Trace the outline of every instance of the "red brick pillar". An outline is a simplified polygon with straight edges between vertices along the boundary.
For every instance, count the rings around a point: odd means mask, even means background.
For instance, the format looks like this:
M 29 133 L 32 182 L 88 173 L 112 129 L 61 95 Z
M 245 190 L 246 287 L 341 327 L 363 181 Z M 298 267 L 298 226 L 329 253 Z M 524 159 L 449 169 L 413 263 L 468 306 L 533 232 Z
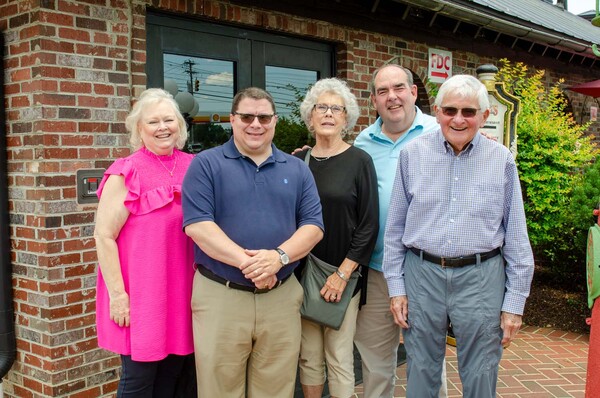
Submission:
M 5 63 L 8 74 L 6 87 L 9 205 L 17 345 L 17 360 L 2 383 L 5 397 L 76 396 L 99 397 L 114 392 L 118 378 L 119 358 L 97 347 L 95 325 L 95 304 L 96 256 L 93 235 L 96 206 L 76 204 L 76 171 L 83 168 L 104 168 L 116 158 L 129 154 L 128 142 L 123 122 L 130 108 L 131 96 L 145 88 L 145 6 L 138 1 L 115 1 L 10 0 L 0 2 L 0 28 L 4 31 L 7 45 Z

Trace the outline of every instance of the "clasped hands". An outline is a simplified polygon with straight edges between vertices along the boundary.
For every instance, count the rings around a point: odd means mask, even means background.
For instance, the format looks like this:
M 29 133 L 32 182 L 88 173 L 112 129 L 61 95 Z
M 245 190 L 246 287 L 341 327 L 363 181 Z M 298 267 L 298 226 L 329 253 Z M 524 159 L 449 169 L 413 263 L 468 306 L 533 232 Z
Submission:
M 268 250 L 262 249 L 258 250 L 244 249 L 245 254 L 250 257 L 241 264 L 239 268 L 247 279 L 250 279 L 258 289 L 271 289 L 277 282 L 277 278 L 276 274 L 282 267 L 279 254 L 274 250 Z

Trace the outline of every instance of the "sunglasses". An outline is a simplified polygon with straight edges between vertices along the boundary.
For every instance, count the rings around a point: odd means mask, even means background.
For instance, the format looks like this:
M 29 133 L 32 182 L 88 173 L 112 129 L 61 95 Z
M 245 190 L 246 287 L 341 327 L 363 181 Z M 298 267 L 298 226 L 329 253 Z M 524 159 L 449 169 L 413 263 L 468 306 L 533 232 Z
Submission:
M 325 114 L 328 110 L 331 110 L 332 114 L 334 114 L 338 115 L 344 112 L 346 108 L 344 106 L 336 105 L 332 105 L 330 106 L 326 104 L 315 104 L 313 108 L 317 112 L 321 114 Z
M 450 117 L 453 117 L 457 115 L 460 110 L 461 113 L 463 118 L 474 118 L 479 110 L 478 108 L 467 108 L 445 107 L 441 107 L 441 108 L 443 115 Z
M 274 114 L 261 114 L 257 115 L 244 113 L 234 112 L 234 115 L 238 115 L 239 116 L 241 121 L 244 123 L 250 124 L 254 122 L 255 118 L 258 118 L 259 123 L 264 125 L 265 124 L 269 124 L 274 116 Z

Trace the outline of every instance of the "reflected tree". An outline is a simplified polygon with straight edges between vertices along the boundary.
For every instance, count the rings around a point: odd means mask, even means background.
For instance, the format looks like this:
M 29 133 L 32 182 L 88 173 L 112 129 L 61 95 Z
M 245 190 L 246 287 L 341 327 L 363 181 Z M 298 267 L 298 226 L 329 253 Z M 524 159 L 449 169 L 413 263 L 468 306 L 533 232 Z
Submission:
M 191 125 L 190 134 L 186 148 L 188 152 L 195 153 L 220 145 L 228 141 L 231 135 L 231 129 L 225 129 L 221 124 L 215 123 L 198 123 Z
M 303 147 L 305 145 L 314 145 L 314 139 L 302 120 L 299 107 L 304 98 L 306 90 L 301 90 L 290 83 L 285 86 L 294 93 L 294 100 L 285 105 L 291 110 L 290 116 L 280 116 L 276 128 L 275 135 L 273 140 L 277 148 L 287 153 L 291 153 L 294 149 Z

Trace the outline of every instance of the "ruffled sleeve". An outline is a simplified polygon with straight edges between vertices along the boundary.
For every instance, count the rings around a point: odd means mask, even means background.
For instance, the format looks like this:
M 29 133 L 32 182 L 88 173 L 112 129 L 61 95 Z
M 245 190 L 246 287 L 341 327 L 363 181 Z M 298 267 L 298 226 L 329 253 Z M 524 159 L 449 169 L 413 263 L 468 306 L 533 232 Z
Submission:
M 101 197 L 102 191 L 105 183 L 110 175 L 122 175 L 128 192 L 124 201 L 124 204 L 131 214 L 138 215 L 143 215 L 165 206 L 174 201 L 176 196 L 181 196 L 181 184 L 175 184 L 168 186 L 159 186 L 143 193 L 141 191 L 140 177 L 137 170 L 132 160 L 128 158 L 122 158 L 116 160 L 104 173 L 105 177 L 100 184 L 97 193 L 98 197 Z

